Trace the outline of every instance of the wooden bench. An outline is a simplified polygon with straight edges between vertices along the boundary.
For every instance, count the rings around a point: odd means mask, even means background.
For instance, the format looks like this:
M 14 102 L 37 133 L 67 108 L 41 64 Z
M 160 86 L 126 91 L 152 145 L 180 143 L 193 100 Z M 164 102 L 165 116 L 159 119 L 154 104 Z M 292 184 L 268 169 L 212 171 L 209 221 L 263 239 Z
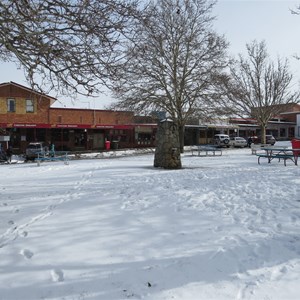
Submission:
M 268 147 L 272 146 L 269 144 L 256 144 L 252 143 L 251 146 L 251 151 L 252 153 L 250 154 L 254 155 L 257 154 L 257 151 L 262 150 L 263 150 L 264 147 Z
M 68 152 L 64 151 L 56 151 L 50 155 L 44 155 L 38 154 L 38 157 L 34 160 L 36 161 L 38 166 L 40 166 L 41 162 L 50 161 L 63 161 L 67 166 L 69 163 L 69 161 Z
M 196 152 L 198 153 L 198 156 L 206 156 L 210 155 L 215 156 L 221 156 L 222 154 L 222 149 L 215 146 L 209 145 L 196 145 L 191 147 L 192 154 L 193 156 L 195 151 Z

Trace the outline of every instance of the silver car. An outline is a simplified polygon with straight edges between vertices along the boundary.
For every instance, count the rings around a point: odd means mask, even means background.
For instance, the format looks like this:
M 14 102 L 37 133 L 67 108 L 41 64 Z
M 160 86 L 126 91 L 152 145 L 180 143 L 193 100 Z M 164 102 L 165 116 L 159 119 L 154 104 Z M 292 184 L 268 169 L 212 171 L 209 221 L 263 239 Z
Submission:
M 25 159 L 26 161 L 31 160 L 35 160 L 40 154 L 40 156 L 44 156 L 48 155 L 48 147 L 45 146 L 43 142 L 35 142 L 33 143 L 29 143 L 29 144 L 26 149 Z
M 246 139 L 245 139 L 242 137 L 231 137 L 230 140 L 230 145 L 234 147 L 245 147 L 247 146 L 247 142 Z
M 267 144 L 271 144 L 273 146 L 276 142 L 276 140 L 273 135 L 266 135 L 266 142 Z

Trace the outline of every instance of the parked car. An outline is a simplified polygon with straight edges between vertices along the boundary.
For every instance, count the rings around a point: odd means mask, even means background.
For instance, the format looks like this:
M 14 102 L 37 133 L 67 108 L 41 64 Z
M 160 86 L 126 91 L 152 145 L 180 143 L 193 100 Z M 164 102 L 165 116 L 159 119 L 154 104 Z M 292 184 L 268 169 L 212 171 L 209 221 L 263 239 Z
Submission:
M 273 135 L 266 135 L 266 143 L 269 144 L 274 145 L 276 142 L 276 140 Z
M 25 159 L 26 161 L 31 160 L 33 160 L 39 156 L 37 155 L 48 155 L 48 147 L 42 142 L 35 142 L 33 143 L 29 143 L 29 144 L 26 149 Z
M 230 143 L 230 139 L 229 135 L 223 134 L 216 134 L 214 135 L 213 144 L 214 144 L 220 147 L 224 146 L 228 147 L 230 146 L 229 141 Z
M 247 146 L 247 142 L 246 139 L 245 139 L 242 137 L 231 137 L 230 140 L 230 145 L 234 147 L 245 147 Z
M 269 144 L 274 145 L 276 142 L 276 140 L 273 135 L 266 135 L 266 144 Z M 261 136 L 252 136 L 251 138 L 253 142 L 253 143 L 257 144 L 261 143 Z

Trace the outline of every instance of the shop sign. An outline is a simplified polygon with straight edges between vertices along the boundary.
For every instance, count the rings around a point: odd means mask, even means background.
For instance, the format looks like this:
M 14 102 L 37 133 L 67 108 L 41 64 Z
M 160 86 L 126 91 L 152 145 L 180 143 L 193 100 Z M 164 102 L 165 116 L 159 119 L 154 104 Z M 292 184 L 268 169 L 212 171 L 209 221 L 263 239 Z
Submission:
M 114 125 L 96 125 L 95 128 L 102 129 L 114 129 Z
M 49 124 L 41 123 L 40 124 L 34 123 L 16 123 L 12 124 L 6 124 L 8 125 L 12 125 L 7 127 L 22 128 L 49 128 L 50 126 Z
M 136 132 L 143 133 L 152 133 L 153 129 L 152 127 L 145 127 L 137 126 L 136 128 Z
M 12 125 L 14 126 L 12 127 L 21 128 L 23 127 L 24 128 L 35 128 L 38 126 L 35 124 L 28 124 L 16 123 Z
M 91 128 L 91 125 L 74 124 L 56 124 L 56 126 L 54 127 L 59 128 L 70 128 L 75 129 L 77 128 L 82 129 L 87 128 Z

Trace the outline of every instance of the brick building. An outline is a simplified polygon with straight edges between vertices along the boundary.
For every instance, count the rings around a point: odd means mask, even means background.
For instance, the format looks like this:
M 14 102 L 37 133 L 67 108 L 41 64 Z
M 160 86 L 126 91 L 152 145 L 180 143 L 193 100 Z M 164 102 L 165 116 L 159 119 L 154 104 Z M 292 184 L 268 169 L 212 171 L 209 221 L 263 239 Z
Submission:
M 53 142 L 56 146 L 56 150 L 72 150 L 77 151 L 96 150 L 100 150 L 105 148 L 105 141 L 110 140 L 112 147 L 130 147 L 153 146 L 156 126 L 152 124 L 135 124 L 134 112 L 90 109 L 54 108 L 50 106 L 58 99 L 39 93 L 31 89 L 13 82 L 0 84 L 0 142 L 4 149 L 9 143 L 16 153 L 24 151 L 29 142 L 38 141 L 42 141 L 48 143 Z
M 57 99 L 47 95 L 39 93 L 29 88 L 13 82 L 0 84 L 0 146 L 5 149 L 10 144 L 16 154 L 24 152 L 29 142 L 39 141 L 48 143 L 53 142 L 58 150 L 85 151 L 105 149 L 105 141 L 110 141 L 112 148 L 150 147 L 155 145 L 156 124 L 151 117 L 134 116 L 134 112 L 126 111 L 120 111 L 89 109 L 54 108 L 52 106 Z M 210 143 L 215 133 L 226 133 L 226 134 L 246 137 L 254 135 L 260 135 L 260 130 L 255 119 L 229 119 L 222 123 L 217 121 L 213 124 L 199 124 L 199 121 L 186 126 L 185 131 L 185 145 Z M 290 139 L 294 137 L 300 137 L 300 104 L 290 105 L 280 114 L 269 122 L 267 129 L 267 134 L 272 134 L 277 139 Z

